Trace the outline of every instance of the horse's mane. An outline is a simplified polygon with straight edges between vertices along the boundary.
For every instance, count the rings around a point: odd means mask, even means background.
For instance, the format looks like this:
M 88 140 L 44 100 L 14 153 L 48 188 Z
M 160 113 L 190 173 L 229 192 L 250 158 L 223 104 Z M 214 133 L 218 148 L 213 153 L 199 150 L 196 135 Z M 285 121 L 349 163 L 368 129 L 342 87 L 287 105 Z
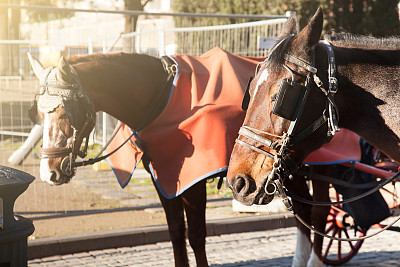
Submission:
M 71 57 L 68 61 L 69 63 L 74 65 L 77 64 L 90 62 L 95 61 L 105 61 L 119 63 L 117 62 L 122 62 L 126 60 L 131 60 L 133 59 L 139 63 L 139 62 L 152 60 L 156 61 L 157 59 L 155 57 L 143 54 L 135 53 L 127 53 L 119 52 L 121 53 L 100 54 L 102 53 L 97 54 L 85 55 L 75 55 Z
M 369 37 L 371 36 L 356 35 L 348 33 L 333 33 L 331 34 L 324 35 L 324 39 L 332 43 L 332 45 L 340 47 L 349 48 L 363 49 L 368 50 L 400 50 L 400 38 L 393 37 L 383 38 Z

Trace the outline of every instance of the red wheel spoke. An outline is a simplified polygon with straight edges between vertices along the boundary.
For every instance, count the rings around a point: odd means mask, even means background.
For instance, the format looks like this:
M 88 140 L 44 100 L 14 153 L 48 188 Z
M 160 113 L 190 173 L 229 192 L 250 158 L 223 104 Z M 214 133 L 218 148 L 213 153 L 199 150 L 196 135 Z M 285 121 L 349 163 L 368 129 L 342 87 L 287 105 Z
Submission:
M 342 258 L 341 257 L 341 241 L 338 241 L 338 259 Z M 338 236 L 340 239 L 342 235 L 341 234 L 341 230 L 339 230 L 338 232 Z
M 350 237 L 346 229 L 343 229 L 344 232 L 346 236 L 346 238 L 350 238 Z M 354 247 L 352 241 L 348 241 L 349 244 L 352 250 L 354 250 Z
M 362 244 L 364 240 L 356 241 L 342 241 L 330 239 L 329 241 L 324 242 L 323 256 L 323 260 L 325 264 L 332 265 L 339 265 L 344 263 L 348 261 L 355 255 L 356 255 Z M 354 229 L 353 227 L 347 228 L 342 228 L 336 223 L 346 212 L 342 210 L 342 205 L 331 206 L 330 214 L 328 214 L 327 219 L 326 229 L 325 233 L 331 235 L 332 237 L 339 238 L 345 237 L 350 239 L 350 230 L 356 230 L 358 236 L 364 236 L 366 232 L 359 229 Z M 340 198 L 336 191 L 336 198 L 332 197 L 333 200 L 339 201 Z
M 333 223 L 331 224 L 330 225 L 326 231 L 325 232 L 325 233 L 329 233 L 335 226 Z
M 329 239 L 329 242 L 325 251 L 325 252 L 324 256 L 327 257 L 328 257 L 330 248 L 331 248 L 332 244 L 334 240 L 333 239 Z

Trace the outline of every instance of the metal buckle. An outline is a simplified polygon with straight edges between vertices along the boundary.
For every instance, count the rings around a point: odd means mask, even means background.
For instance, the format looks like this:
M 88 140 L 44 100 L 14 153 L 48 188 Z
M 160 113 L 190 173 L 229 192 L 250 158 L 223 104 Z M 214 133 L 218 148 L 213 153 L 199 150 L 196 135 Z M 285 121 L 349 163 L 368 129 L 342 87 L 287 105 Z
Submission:
M 336 77 L 330 77 L 329 82 L 329 92 L 335 94 L 337 93 L 338 85 Z

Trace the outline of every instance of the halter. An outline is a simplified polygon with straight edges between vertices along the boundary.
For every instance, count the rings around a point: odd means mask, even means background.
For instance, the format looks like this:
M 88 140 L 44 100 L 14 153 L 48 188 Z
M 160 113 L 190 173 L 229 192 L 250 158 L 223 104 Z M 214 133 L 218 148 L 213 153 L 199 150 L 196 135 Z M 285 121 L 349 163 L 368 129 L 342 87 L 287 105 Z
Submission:
M 309 201 L 292 194 L 283 187 L 283 177 L 290 177 L 292 173 L 296 172 L 298 168 L 297 164 L 291 159 L 288 153 L 288 148 L 302 140 L 327 122 L 328 126 L 327 136 L 331 139 L 336 132 L 340 130 L 338 126 L 338 112 L 334 100 L 334 96 L 337 92 L 337 80 L 335 76 L 336 69 L 333 49 L 329 42 L 323 40 L 322 42 L 327 51 L 328 57 L 328 80 L 329 86 L 327 91 L 317 74 L 317 69 L 303 60 L 288 54 L 285 55 L 285 60 L 294 64 L 308 71 L 307 79 L 305 84 L 306 92 L 300 102 L 300 110 L 295 118 L 291 123 L 287 132 L 280 136 L 276 135 L 243 125 L 239 131 L 239 135 L 246 137 L 274 151 L 276 153 L 271 153 L 236 138 L 236 142 L 266 156 L 274 159 L 273 169 L 267 178 L 264 188 L 266 194 L 273 195 L 277 192 L 282 196 L 283 203 L 288 210 L 293 212 L 295 218 L 299 220 L 302 224 L 310 230 L 322 236 L 332 240 L 343 241 L 357 241 L 366 239 L 379 234 L 394 225 L 400 218 L 399 216 L 389 224 L 373 234 L 354 238 L 346 238 L 330 236 L 317 230 L 312 226 L 305 222 L 294 210 L 291 201 L 287 195 L 296 200 L 307 204 L 316 205 L 328 206 L 347 203 L 358 200 L 375 192 L 387 184 L 396 180 L 400 175 L 400 171 L 387 180 L 368 191 L 360 195 L 346 200 L 335 202 L 319 202 Z M 326 97 L 326 108 L 318 119 L 299 133 L 293 134 L 308 94 L 311 75 L 314 82 Z M 292 74 L 292 82 L 295 74 L 285 65 L 283 66 Z M 273 140 L 259 135 L 262 134 L 277 138 Z
M 326 90 L 317 74 L 317 69 L 309 63 L 290 54 L 285 54 L 285 60 L 295 65 L 304 69 L 308 72 L 304 86 L 304 93 L 300 95 L 297 103 L 298 107 L 294 116 L 290 118 L 291 122 L 288 131 L 281 136 L 274 135 L 270 133 L 246 126 L 242 126 L 238 134 L 272 150 L 272 153 L 259 148 L 240 139 L 236 139 L 237 143 L 264 155 L 274 159 L 273 169 L 267 178 L 264 189 L 267 194 L 272 195 L 277 191 L 286 199 L 285 204 L 288 209 L 292 211 L 292 205 L 288 199 L 282 185 L 284 177 L 289 177 L 298 170 L 298 166 L 288 153 L 288 148 L 298 143 L 326 123 L 328 124 L 328 129 L 327 136 L 330 140 L 336 132 L 339 131 L 338 122 L 338 114 L 334 99 L 334 95 L 337 91 L 337 81 L 334 74 L 336 70 L 334 53 L 331 45 L 327 41 L 322 41 L 328 53 L 328 78 L 329 86 Z M 295 134 L 298 125 L 298 121 L 301 116 L 304 106 L 310 90 L 309 85 L 313 81 L 326 97 L 326 107 L 319 118 L 303 130 Z M 289 67 L 283 65 L 291 74 L 292 78 L 292 82 L 284 80 L 282 82 L 289 83 L 290 86 L 299 85 L 294 82 L 294 73 Z M 262 134 L 274 138 L 274 140 L 260 135 Z M 295 90 L 293 87 L 286 90 Z M 314 49 L 312 56 L 314 59 Z
M 54 78 L 50 85 L 48 80 L 50 76 L 54 76 L 55 68 L 49 68 L 41 83 L 41 90 L 38 101 L 35 99 L 34 103 L 29 112 L 31 114 L 37 109 L 47 113 L 51 112 L 60 105 L 65 109 L 68 115 L 68 119 L 73 130 L 72 141 L 71 145 L 67 147 L 51 147 L 47 148 L 39 147 L 41 158 L 52 158 L 63 157 L 60 167 L 61 171 L 67 176 L 71 176 L 73 172 L 73 163 L 78 156 L 82 158 L 86 157 L 88 146 L 89 136 L 95 125 L 96 113 L 93 104 L 83 91 L 79 80 L 73 84 L 62 84 Z M 85 145 L 81 151 L 81 145 L 85 138 Z M 81 114 L 84 114 L 83 119 Z
M 72 85 L 60 85 L 60 84 L 49 86 L 47 81 L 50 74 L 53 69 L 48 69 L 45 79 L 41 80 L 41 90 L 38 103 L 35 99 L 33 106 L 27 111 L 34 124 L 38 109 L 48 113 L 52 111 L 60 105 L 62 105 L 69 115 L 68 118 L 74 131 L 72 146 L 66 147 L 62 147 L 40 148 L 39 151 L 42 158 L 49 158 L 64 157 L 60 166 L 61 171 L 68 176 L 72 175 L 74 168 L 93 164 L 105 159 L 113 154 L 117 151 L 129 141 L 134 145 L 145 151 L 144 146 L 137 136 L 139 132 L 152 121 L 157 109 L 162 103 L 162 97 L 171 87 L 176 74 L 178 70 L 178 66 L 164 55 L 160 60 L 167 75 L 167 79 L 162 89 L 150 111 L 127 139 L 114 150 L 106 155 L 101 156 L 113 139 L 122 125 L 122 122 L 117 130 L 96 156 L 84 161 L 75 161 L 76 157 L 85 158 L 87 154 L 88 142 L 88 137 L 95 125 L 96 112 L 94 106 L 88 97 L 83 92 L 80 82 Z M 84 107 L 84 111 L 86 115 L 84 121 L 77 119 L 82 112 L 78 107 Z M 81 144 L 86 137 L 86 141 L 83 150 L 80 150 Z M 134 136 L 136 137 L 135 143 L 130 139 Z M 65 96 L 69 100 L 64 100 Z

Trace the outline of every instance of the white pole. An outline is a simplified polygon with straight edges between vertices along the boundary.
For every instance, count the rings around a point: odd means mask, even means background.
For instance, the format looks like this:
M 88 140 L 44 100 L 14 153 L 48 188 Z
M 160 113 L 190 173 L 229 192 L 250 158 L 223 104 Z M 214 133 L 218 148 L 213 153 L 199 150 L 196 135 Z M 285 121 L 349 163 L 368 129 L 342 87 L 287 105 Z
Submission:
M 162 25 L 159 29 L 159 55 L 157 56 L 161 56 L 165 55 L 165 39 L 164 28 Z
M 141 41 L 140 28 L 137 28 L 136 31 L 138 33 L 135 37 L 135 52 L 137 53 L 141 53 L 141 47 L 140 43 Z M 129 38 L 133 38 L 131 37 L 126 37 Z
M 103 115 L 102 117 L 103 123 L 103 133 L 102 137 L 103 141 L 103 147 L 107 142 L 107 113 L 103 112 L 102 111 Z M 105 153 L 104 151 L 103 154 Z
M 32 129 L 28 137 L 22 145 L 15 151 L 12 154 L 8 159 L 8 162 L 15 165 L 20 165 L 26 157 L 30 152 L 36 145 L 40 140 L 42 136 L 43 129 L 42 125 L 35 124 L 35 125 Z

